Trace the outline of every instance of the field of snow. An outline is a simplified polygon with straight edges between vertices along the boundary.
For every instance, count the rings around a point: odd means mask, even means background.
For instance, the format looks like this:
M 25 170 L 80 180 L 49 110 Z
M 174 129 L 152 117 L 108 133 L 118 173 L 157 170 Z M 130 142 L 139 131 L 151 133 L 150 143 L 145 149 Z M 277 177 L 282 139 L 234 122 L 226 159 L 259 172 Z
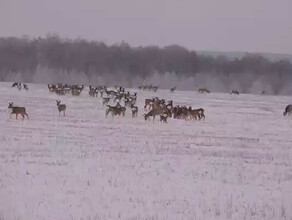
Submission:
M 101 104 L 100 98 L 91 98 L 85 90 L 80 97 L 60 97 L 49 93 L 46 85 L 29 84 L 30 91 L 19 91 L 15 88 L 11 88 L 11 83 L 0 83 L 0 220 L 24 219 L 29 220 L 46 219 L 50 220 L 81 219 L 87 220 L 102 219 L 196 219 L 200 220 L 229 219 L 264 220 L 262 219 L 292 220 L 292 117 L 283 117 L 283 111 L 286 105 L 292 102 L 292 98 L 279 96 L 234 95 L 215 93 L 210 95 L 179 91 L 172 94 L 165 90 L 160 90 L 156 93 L 138 91 L 139 118 L 132 119 L 128 111 L 125 117 L 105 118 L 105 109 Z M 189 121 L 170 119 L 167 125 L 159 122 L 145 121 L 142 116 L 144 99 L 155 95 L 167 99 L 173 99 L 175 104 L 183 104 L 205 108 L 206 121 Z M 15 119 L 15 114 L 9 119 L 8 103 L 13 101 L 16 106 L 26 106 L 30 120 Z M 67 106 L 66 116 L 59 117 L 55 99 L 61 99 Z

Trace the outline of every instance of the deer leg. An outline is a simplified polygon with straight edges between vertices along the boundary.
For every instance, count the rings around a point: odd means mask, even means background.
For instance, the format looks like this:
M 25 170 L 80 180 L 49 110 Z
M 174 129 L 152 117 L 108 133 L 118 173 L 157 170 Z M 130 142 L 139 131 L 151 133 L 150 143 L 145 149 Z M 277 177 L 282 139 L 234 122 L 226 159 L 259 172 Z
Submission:
M 60 116 L 60 110 L 59 112 L 59 118 Z
M 26 118 L 29 119 L 29 117 L 27 113 L 24 114 L 28 117 Z
M 63 116 L 65 116 L 65 111 L 63 111 Z
M 18 119 L 18 113 L 16 113 L 16 119 Z

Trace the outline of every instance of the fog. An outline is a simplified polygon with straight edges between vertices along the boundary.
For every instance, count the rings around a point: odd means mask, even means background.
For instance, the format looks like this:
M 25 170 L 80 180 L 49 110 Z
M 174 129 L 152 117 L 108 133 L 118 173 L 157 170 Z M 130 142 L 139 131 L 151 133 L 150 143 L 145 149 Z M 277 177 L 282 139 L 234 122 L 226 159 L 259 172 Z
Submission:
M 126 73 L 121 73 L 117 75 L 113 75 L 109 73 L 98 75 L 87 76 L 85 73 L 79 72 L 72 72 L 68 73 L 63 71 L 58 71 L 47 68 L 42 68 L 38 67 L 36 72 L 32 73 L 29 77 L 25 77 L 26 74 L 19 73 L 11 73 L 6 76 L 3 81 L 10 82 L 17 82 L 38 83 L 42 84 L 55 83 L 80 84 L 85 85 L 105 85 L 109 86 L 120 85 L 129 88 L 136 88 L 143 84 L 149 84 L 158 85 L 160 89 L 169 89 L 174 86 L 176 86 L 177 90 L 196 90 L 205 87 L 214 92 L 228 92 L 234 88 L 242 93 L 260 94 L 263 90 L 268 94 L 274 94 L 272 83 L 272 79 L 263 76 L 259 77 L 254 77 L 251 79 L 252 83 L 245 87 L 244 82 L 237 79 L 233 79 L 227 78 L 223 75 L 215 77 L 213 74 L 203 73 L 199 73 L 194 76 L 180 76 L 175 73 L 171 73 L 167 72 L 163 74 L 157 72 L 154 72 L 143 78 L 139 76 L 135 76 L 133 77 Z M 291 81 L 287 81 L 285 85 L 279 89 L 278 95 L 291 95 L 292 93 Z M 253 76 L 251 74 L 244 74 L 247 79 L 247 75 Z

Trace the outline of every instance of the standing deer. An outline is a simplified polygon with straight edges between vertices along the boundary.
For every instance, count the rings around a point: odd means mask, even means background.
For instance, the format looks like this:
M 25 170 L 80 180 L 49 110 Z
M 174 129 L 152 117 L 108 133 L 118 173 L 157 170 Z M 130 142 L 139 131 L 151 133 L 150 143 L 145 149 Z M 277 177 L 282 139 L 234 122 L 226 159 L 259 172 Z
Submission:
M 126 108 L 121 106 L 120 105 L 120 104 L 116 106 L 113 106 L 107 105 L 106 114 L 106 118 L 110 112 L 111 113 L 113 118 L 115 116 L 118 115 L 121 116 L 119 115 L 125 116 Z
M 288 104 L 290 105 L 287 105 L 284 112 L 283 113 L 283 114 L 285 117 L 288 113 L 288 115 L 292 114 L 292 104 Z
M 21 83 L 18 83 L 17 87 L 20 92 L 21 89 Z
M 199 88 L 198 91 L 200 93 L 206 93 L 210 94 L 210 90 L 209 90 L 206 88 Z
M 27 115 L 25 107 L 14 107 L 13 105 L 13 101 L 11 104 L 10 102 L 8 108 L 11 109 L 12 109 L 12 111 L 10 115 L 10 119 L 12 114 L 16 114 L 16 119 L 18 119 L 18 114 L 21 114 L 23 118 L 24 119 L 26 115 L 27 119 L 29 119 L 28 114 Z
M 144 117 L 145 121 L 148 120 L 149 117 L 153 117 L 153 123 L 155 119 L 155 116 L 164 114 L 166 112 L 162 109 L 152 109 L 151 111 L 146 114 L 144 114 Z
M 131 105 L 132 117 L 133 118 L 138 116 L 138 107 L 133 105 Z
M 18 82 L 14 82 L 11 87 L 16 87 L 20 84 Z
M 198 120 L 205 119 L 204 110 L 203 108 L 195 109 L 191 109 L 191 107 L 189 107 L 188 111 L 188 115 L 189 119 L 193 119 L 197 120 L 198 118 Z
M 239 91 L 237 90 L 232 90 L 231 89 L 230 94 L 234 94 L 239 95 Z
M 161 114 L 160 117 L 160 122 L 167 123 L 168 115 L 166 114 Z
M 64 104 L 59 104 L 62 102 L 60 100 L 56 100 L 58 108 L 59 114 L 60 117 L 60 114 L 63 110 L 63 114 L 65 117 L 66 105 Z
M 102 98 L 102 105 L 108 104 L 110 100 L 110 98 L 106 97 L 107 98 Z
M 172 93 L 176 90 L 176 86 L 175 86 L 171 88 L 170 91 Z
M 29 89 L 27 84 L 23 84 L 24 89 L 28 91 Z

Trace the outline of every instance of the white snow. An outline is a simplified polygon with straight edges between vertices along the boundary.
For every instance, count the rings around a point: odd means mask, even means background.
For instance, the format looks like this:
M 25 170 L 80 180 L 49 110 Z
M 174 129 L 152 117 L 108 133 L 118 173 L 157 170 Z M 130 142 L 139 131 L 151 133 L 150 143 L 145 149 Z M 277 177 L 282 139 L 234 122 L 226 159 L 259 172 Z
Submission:
M 33 220 L 40 219 L 60 220 L 71 219 L 197 219 L 202 220 L 223 219 L 232 219 L 261 220 L 265 219 L 292 220 L 292 117 L 283 117 L 283 111 L 286 105 L 292 102 L 291 97 L 277 96 L 263 96 L 243 94 L 238 96 L 216 93 L 203 95 L 192 92 L 177 91 L 173 94 L 166 90 L 160 90 L 156 93 L 138 91 L 139 118 L 132 119 L 129 110 L 125 117 L 105 118 L 105 109 L 101 104 L 100 98 L 91 98 L 85 90 L 80 97 L 61 97 L 49 93 L 46 85 L 29 84 L 30 91 L 20 91 L 11 87 L 11 83 L 0 83 L 0 220 L 23 219 Z M 170 119 L 167 125 L 159 122 L 145 121 L 142 116 L 144 99 L 154 96 L 173 100 L 175 104 L 183 104 L 205 108 L 206 121 L 189 121 Z M 30 120 L 15 119 L 15 114 L 9 119 L 8 103 L 13 101 L 16 106 L 26 106 Z M 55 99 L 59 99 L 67 105 L 66 117 L 59 117 Z

